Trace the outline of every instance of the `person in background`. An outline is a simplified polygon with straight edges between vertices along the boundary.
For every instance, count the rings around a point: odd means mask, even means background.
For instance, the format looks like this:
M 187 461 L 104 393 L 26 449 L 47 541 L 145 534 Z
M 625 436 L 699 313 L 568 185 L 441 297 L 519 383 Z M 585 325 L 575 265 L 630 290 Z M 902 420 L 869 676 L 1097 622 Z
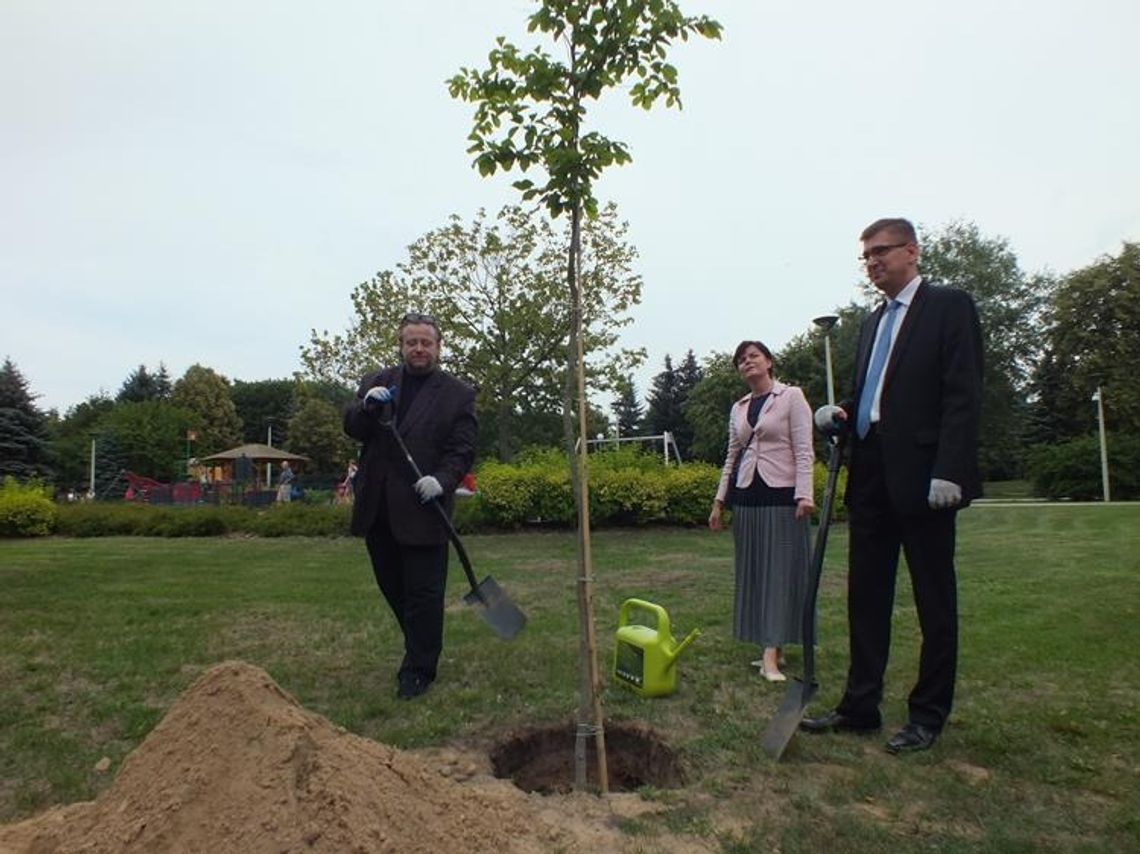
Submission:
M 761 341 L 742 341 L 736 349 L 732 362 L 751 391 L 735 403 L 730 411 L 728 450 L 708 522 L 710 530 L 721 531 L 723 507 L 732 506 L 735 559 L 734 635 L 738 640 L 759 644 L 763 656 L 753 663 L 768 682 L 786 681 L 780 669 L 782 647 L 802 642 L 802 614 L 808 583 L 810 556 L 810 517 L 813 510 L 813 479 L 812 412 L 800 388 L 774 380 L 772 354 Z
M 347 465 L 346 473 L 344 478 L 337 488 L 337 503 L 341 504 L 352 503 L 354 496 L 354 482 L 357 471 L 357 464 L 355 460 L 350 460 Z
M 954 556 L 957 511 L 982 493 L 976 450 L 982 398 L 983 350 L 980 322 L 972 297 L 964 290 L 937 286 L 918 274 L 920 252 L 913 224 L 904 219 L 879 219 L 860 234 L 866 274 L 886 299 L 863 323 L 857 346 L 852 398 L 842 405 L 851 430 L 847 494 L 849 526 L 848 610 L 850 662 L 844 695 L 835 710 L 800 723 L 809 732 L 846 731 L 868 733 L 880 730 L 884 675 L 888 659 L 899 552 L 905 552 L 922 636 L 918 680 L 909 695 L 907 724 L 885 743 L 887 751 L 896 754 L 929 749 L 943 730 L 951 709 L 956 678 L 958 626 Z
M 279 476 L 277 494 L 276 498 L 277 502 L 286 503 L 291 500 L 292 489 L 292 485 L 294 478 L 294 473 L 288 461 L 283 461 L 281 465 L 281 471 Z
M 407 700 L 423 694 L 435 679 L 443 642 L 444 597 L 449 549 L 448 531 L 438 511 L 428 503 L 437 500 L 450 516 L 454 492 L 474 461 L 477 427 L 474 389 L 438 367 L 442 337 L 437 321 L 427 314 L 408 313 L 400 323 L 398 333 L 402 363 L 364 376 L 354 401 L 344 412 L 345 433 L 362 442 L 352 517 L 351 533 L 364 537 L 376 581 L 404 636 L 404 655 L 397 674 L 398 696 Z M 417 479 L 391 430 L 396 429 L 424 476 Z

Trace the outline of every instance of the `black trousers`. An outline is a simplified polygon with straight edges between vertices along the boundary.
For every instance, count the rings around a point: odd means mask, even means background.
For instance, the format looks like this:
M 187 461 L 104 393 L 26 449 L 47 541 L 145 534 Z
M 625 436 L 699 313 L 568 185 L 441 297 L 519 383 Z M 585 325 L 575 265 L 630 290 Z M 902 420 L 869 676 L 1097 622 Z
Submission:
M 404 654 L 399 673 L 413 672 L 430 680 L 436 677 L 438 661 L 442 650 L 444 602 L 449 552 L 447 544 L 423 546 L 416 546 L 399 543 L 393 535 L 386 513 L 381 512 L 365 540 L 377 584 L 399 625 L 404 637 Z
M 909 720 L 940 732 L 951 711 L 956 675 L 958 632 L 956 577 L 954 563 L 956 516 L 954 509 L 900 515 L 892 508 L 887 491 L 879 442 L 874 431 L 854 449 L 849 482 L 849 533 L 848 617 L 850 641 L 850 664 L 845 693 L 837 709 L 843 714 L 870 723 L 879 721 L 884 679 L 890 648 L 892 615 L 900 548 L 906 556 L 922 637 L 918 680 L 909 695 Z

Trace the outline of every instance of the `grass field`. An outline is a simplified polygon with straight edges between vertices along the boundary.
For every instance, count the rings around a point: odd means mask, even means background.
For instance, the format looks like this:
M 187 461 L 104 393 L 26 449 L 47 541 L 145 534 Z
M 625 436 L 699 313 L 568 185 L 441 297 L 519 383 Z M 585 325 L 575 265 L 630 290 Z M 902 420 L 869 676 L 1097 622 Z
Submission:
M 693 530 L 602 531 L 594 534 L 598 632 L 607 673 L 619 604 L 633 595 L 666 607 L 678 636 L 697 626 L 703 634 L 680 662 L 680 690 L 672 697 L 646 701 L 607 681 L 605 708 L 610 721 L 647 721 L 680 753 L 690 780 L 683 789 L 644 791 L 666 809 L 626 824 L 632 846 L 651 850 L 658 835 L 688 834 L 724 851 L 1140 851 L 1140 506 L 975 507 L 961 516 L 958 549 L 962 637 L 957 703 L 949 727 L 933 751 L 899 759 L 882 751 L 882 739 L 905 720 L 905 696 L 916 669 L 917 631 L 904 571 L 901 575 L 882 738 L 796 735 L 779 765 L 764 757 L 758 742 L 784 690 L 761 682 L 747 664 L 757 651 L 731 639 L 731 537 Z M 466 539 L 478 573 L 492 574 L 528 614 L 531 623 L 517 642 L 501 643 L 459 598 L 463 584 L 454 565 L 441 681 L 419 702 L 397 701 L 393 673 L 400 656 L 395 628 L 374 586 L 359 540 L 161 539 L 0 541 L 0 822 L 18 819 L 55 804 L 93 798 L 110 780 L 92 769 L 106 755 L 116 768 L 199 673 L 220 660 L 239 658 L 264 668 L 305 706 L 366 737 L 407 748 L 456 743 L 483 747 L 513 728 L 570 721 L 578 702 L 574 535 L 529 533 Z M 839 697 L 846 664 L 844 529 L 834 529 L 822 588 L 819 660 L 822 711 Z

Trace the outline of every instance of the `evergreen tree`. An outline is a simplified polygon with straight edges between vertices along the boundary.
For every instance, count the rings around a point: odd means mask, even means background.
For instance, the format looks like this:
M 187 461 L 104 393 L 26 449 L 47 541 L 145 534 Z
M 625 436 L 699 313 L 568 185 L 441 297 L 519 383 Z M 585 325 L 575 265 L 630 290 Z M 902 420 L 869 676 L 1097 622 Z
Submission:
M 95 450 L 95 497 L 99 499 L 121 499 L 124 495 L 128 484 L 123 474 L 128 467 L 128 458 L 113 429 L 102 429 L 94 438 Z
M 26 380 L 13 362 L 7 357 L 0 369 L 0 478 L 10 475 L 23 480 L 34 477 L 50 479 L 53 474 L 47 416 L 34 405 L 35 396 L 30 391 Z
M 148 372 L 146 366 L 142 364 L 126 378 L 115 399 L 116 403 L 141 402 L 167 399 L 171 396 L 172 388 L 168 373 L 164 364 L 160 362 L 159 370 L 155 375 Z
M 651 434 L 656 435 L 667 431 L 675 433 L 683 421 L 678 390 L 678 376 L 669 354 L 664 356 L 664 369 L 653 378 L 647 398 L 648 405 L 645 417 L 645 423 Z
M 703 371 L 696 359 L 693 351 L 689 348 L 684 360 L 676 371 L 676 396 L 681 420 L 672 430 L 679 449 L 684 459 L 691 458 L 694 432 L 692 425 L 686 415 L 686 406 L 691 394 L 703 377 Z
M 645 413 L 643 407 L 637 398 L 636 389 L 632 376 L 627 374 L 619 379 L 617 386 L 617 397 L 610 407 L 615 417 L 620 436 L 635 436 L 639 433 Z
M 732 363 L 731 354 L 725 353 L 708 356 L 702 371 L 702 379 L 687 397 L 684 408 L 685 419 L 693 431 L 690 452 L 686 459 L 699 460 L 719 465 L 723 464 L 727 448 L 728 420 L 732 404 L 749 390 Z
M 156 399 L 168 400 L 172 395 L 173 391 L 173 384 L 168 371 L 164 363 L 160 361 L 158 371 L 154 376 L 154 387 Z

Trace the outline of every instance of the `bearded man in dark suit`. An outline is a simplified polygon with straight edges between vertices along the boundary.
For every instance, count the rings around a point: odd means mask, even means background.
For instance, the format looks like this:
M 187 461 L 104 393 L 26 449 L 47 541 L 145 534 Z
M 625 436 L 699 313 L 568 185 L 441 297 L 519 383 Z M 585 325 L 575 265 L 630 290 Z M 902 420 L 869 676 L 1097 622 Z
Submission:
M 404 656 L 397 675 L 399 696 L 408 700 L 424 693 L 436 678 L 443 637 L 444 596 L 449 552 L 448 533 L 441 516 L 428 502 L 439 501 L 450 516 L 455 490 L 473 464 L 477 429 L 474 389 L 438 367 L 442 335 L 437 322 L 429 315 L 406 314 L 398 328 L 402 364 L 371 373 L 362 378 L 355 400 L 344 412 L 344 432 L 363 443 L 355 483 L 351 533 L 364 537 L 376 581 L 404 635 Z M 417 478 L 390 431 L 395 428 L 424 476 Z
M 920 252 L 913 224 L 904 219 L 880 219 L 866 228 L 860 238 L 868 277 L 887 299 L 863 324 L 858 345 L 852 399 L 842 404 L 850 430 L 849 474 L 846 499 L 849 510 L 848 618 L 850 637 L 850 664 L 844 696 L 835 710 L 800 724 L 807 731 L 875 732 L 881 727 L 880 705 L 889 650 L 896 575 L 900 549 L 905 553 L 922 634 L 919 675 L 908 700 L 908 723 L 885 744 L 890 753 L 905 753 L 929 748 L 944 728 L 952 706 L 957 664 L 958 626 L 954 554 L 957 511 L 981 494 L 976 447 L 982 395 L 983 345 L 975 302 L 966 291 L 932 284 L 918 274 Z

